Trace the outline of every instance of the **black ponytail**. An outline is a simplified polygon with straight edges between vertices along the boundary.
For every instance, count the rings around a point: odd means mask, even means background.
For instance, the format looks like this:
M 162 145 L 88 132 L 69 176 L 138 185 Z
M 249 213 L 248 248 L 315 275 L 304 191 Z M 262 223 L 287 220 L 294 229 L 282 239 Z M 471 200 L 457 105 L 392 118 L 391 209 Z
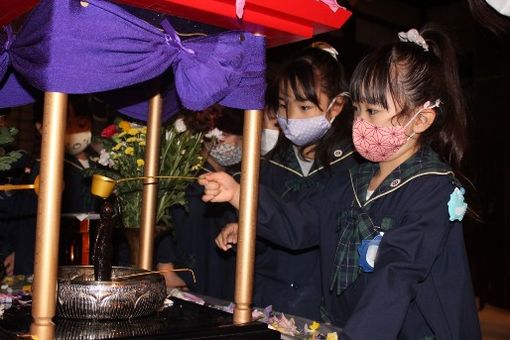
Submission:
M 467 145 L 467 108 L 460 82 L 457 63 L 456 54 L 453 43 L 449 37 L 444 31 L 434 26 L 430 25 L 423 28 L 420 33 L 428 43 L 430 53 L 434 54 L 439 61 L 439 66 L 440 73 L 436 75 L 436 82 L 438 97 L 442 102 L 440 107 L 436 111 L 436 118 L 437 122 L 430 131 L 426 131 L 422 137 L 424 140 L 428 140 L 432 146 L 453 169 L 460 174 L 460 168 Z

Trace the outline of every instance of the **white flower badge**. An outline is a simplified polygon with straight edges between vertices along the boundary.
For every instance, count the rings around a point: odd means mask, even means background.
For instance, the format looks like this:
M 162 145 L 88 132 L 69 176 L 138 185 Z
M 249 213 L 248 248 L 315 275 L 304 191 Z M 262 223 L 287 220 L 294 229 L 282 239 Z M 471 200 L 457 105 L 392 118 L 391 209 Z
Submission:
M 464 188 L 455 188 L 450 197 L 448 204 L 449 220 L 453 221 L 457 220 L 461 222 L 467 210 L 467 204 L 464 200 L 464 195 L 465 191 Z

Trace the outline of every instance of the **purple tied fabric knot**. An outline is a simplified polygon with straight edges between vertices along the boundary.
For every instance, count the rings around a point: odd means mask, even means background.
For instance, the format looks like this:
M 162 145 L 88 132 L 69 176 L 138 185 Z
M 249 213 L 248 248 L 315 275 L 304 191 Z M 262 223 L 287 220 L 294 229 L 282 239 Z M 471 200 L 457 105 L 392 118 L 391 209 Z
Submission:
M 196 52 L 191 49 L 184 47 L 177 33 L 168 20 L 169 19 L 166 19 L 161 22 L 161 26 L 162 26 L 166 33 L 165 35 L 165 39 L 166 43 L 170 45 L 173 44 L 177 46 L 180 49 L 190 54 L 194 55 L 195 53 Z

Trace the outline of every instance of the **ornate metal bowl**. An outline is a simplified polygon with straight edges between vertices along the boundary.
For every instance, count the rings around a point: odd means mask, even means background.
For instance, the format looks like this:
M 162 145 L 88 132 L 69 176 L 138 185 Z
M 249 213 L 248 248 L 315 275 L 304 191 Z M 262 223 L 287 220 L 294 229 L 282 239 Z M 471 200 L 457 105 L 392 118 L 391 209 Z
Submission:
M 148 272 L 146 270 L 127 267 L 112 267 L 112 281 L 94 281 L 94 271 L 93 266 L 61 266 L 59 270 L 57 312 L 60 317 L 76 319 L 110 320 L 136 318 L 152 314 L 161 307 L 166 296 L 166 287 L 164 277 L 158 273 L 154 273 L 122 279 L 115 279 L 123 276 Z

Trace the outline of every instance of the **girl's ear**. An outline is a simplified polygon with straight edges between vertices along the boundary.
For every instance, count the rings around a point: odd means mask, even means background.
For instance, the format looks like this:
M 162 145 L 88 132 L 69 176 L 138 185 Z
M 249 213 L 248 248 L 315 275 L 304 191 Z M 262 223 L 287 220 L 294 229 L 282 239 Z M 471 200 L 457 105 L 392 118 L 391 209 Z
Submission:
M 337 117 L 342 111 L 346 102 L 347 99 L 343 96 L 337 96 L 334 103 L 329 111 L 330 119 Z
M 413 125 L 413 132 L 418 134 L 422 133 L 428 129 L 432 124 L 434 121 L 436 117 L 436 113 L 434 109 L 425 109 L 419 113 Z

